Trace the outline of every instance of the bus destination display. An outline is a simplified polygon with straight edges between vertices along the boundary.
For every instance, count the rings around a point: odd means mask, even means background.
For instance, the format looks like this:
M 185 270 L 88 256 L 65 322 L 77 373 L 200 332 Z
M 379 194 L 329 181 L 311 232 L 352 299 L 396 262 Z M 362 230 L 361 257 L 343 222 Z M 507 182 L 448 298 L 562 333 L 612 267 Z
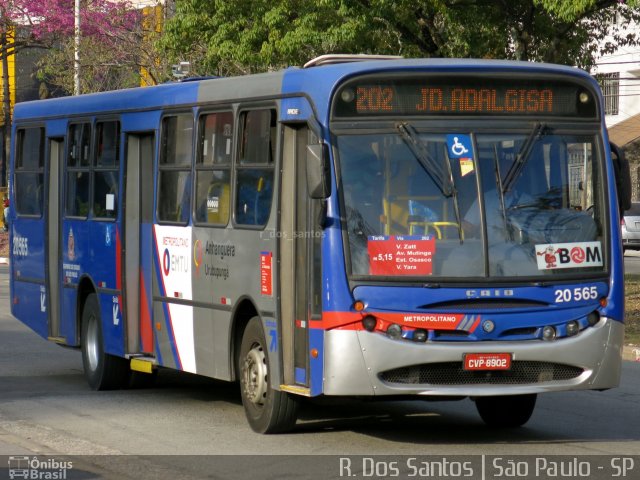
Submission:
M 561 82 L 530 82 L 499 79 L 492 81 L 485 79 L 464 79 L 449 81 L 438 79 L 382 81 L 377 82 L 368 80 L 349 84 L 339 92 L 335 105 L 335 115 L 339 117 L 405 115 L 496 115 L 519 116 L 568 116 L 595 117 L 596 110 L 593 95 L 581 86 Z

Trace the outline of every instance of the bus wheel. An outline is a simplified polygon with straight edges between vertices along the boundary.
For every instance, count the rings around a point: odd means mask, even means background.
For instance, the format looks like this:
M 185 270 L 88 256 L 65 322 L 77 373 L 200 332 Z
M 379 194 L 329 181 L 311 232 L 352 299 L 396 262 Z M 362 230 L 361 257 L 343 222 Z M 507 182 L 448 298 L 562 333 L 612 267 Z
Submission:
M 492 427 L 505 428 L 513 428 L 522 426 L 529 420 L 534 410 L 537 394 L 527 394 L 525 395 L 502 396 L 486 397 L 479 397 L 475 399 L 476 407 L 483 421 L 488 425 Z
M 249 322 L 243 334 L 238 361 L 238 369 L 240 380 L 241 396 L 247 419 L 252 429 L 258 433 L 280 433 L 291 429 L 295 424 L 297 416 L 298 401 L 288 393 L 274 390 L 270 385 L 269 370 L 270 366 L 268 350 L 261 322 L 258 317 L 254 317 Z
M 81 347 L 84 372 L 90 387 L 94 390 L 107 390 L 118 389 L 126 386 L 129 379 L 129 368 L 126 359 L 106 354 L 104 348 L 99 306 L 96 294 L 89 294 L 85 302 L 82 318 L 82 328 Z

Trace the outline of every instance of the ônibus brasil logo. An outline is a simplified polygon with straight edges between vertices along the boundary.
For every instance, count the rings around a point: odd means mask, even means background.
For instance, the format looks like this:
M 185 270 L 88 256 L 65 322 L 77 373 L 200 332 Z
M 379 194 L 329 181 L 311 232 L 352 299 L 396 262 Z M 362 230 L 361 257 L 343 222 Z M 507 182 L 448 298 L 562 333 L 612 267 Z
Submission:
M 68 478 L 67 471 L 73 469 L 73 462 L 69 461 L 62 461 L 54 458 L 40 459 L 38 457 L 20 456 L 9 456 L 8 461 L 8 470 L 10 479 L 16 479 L 18 478 L 40 480 L 64 480 Z

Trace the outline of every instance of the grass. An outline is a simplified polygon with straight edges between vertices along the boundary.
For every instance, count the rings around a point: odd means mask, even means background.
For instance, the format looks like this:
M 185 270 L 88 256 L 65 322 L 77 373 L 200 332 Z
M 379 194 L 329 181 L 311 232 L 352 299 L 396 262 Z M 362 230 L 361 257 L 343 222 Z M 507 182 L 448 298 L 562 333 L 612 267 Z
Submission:
M 625 295 L 626 299 L 625 310 L 625 319 L 626 323 L 625 334 L 625 343 L 627 344 L 640 345 L 640 275 L 625 275 Z

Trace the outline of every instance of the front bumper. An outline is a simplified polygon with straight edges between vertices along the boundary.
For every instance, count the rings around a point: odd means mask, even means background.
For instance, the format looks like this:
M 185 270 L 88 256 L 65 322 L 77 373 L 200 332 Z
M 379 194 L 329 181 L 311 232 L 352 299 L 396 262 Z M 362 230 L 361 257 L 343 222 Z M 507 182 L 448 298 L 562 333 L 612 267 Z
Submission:
M 622 323 L 603 317 L 595 326 L 585 329 L 576 336 L 552 341 L 532 340 L 524 341 L 458 342 L 438 342 L 416 343 L 404 340 L 393 340 L 382 334 L 363 331 L 329 330 L 325 332 L 325 347 L 324 394 L 364 396 L 381 395 L 470 396 L 486 396 L 537 393 L 556 391 L 590 389 L 602 390 L 619 385 L 624 328 Z M 524 377 L 510 383 L 492 380 L 489 375 L 471 380 L 462 373 L 463 355 L 467 353 L 492 353 L 511 352 L 514 365 L 544 365 L 545 369 L 549 364 L 576 374 L 554 378 L 545 371 L 528 379 Z M 465 379 L 464 383 L 455 383 L 451 378 L 429 384 L 423 380 L 429 376 L 414 375 L 397 381 L 385 373 L 392 371 L 427 371 L 446 364 L 451 372 L 455 371 Z

